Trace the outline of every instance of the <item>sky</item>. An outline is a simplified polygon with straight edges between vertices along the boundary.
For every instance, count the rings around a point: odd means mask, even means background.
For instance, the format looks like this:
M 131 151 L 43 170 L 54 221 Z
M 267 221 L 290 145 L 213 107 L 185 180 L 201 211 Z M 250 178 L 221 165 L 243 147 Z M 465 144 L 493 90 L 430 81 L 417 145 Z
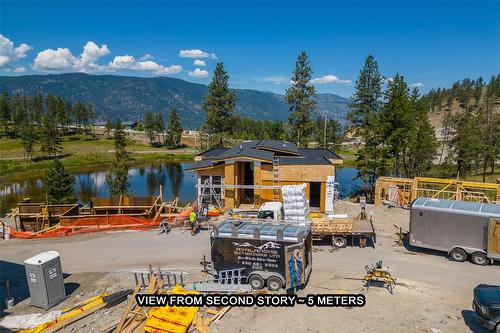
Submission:
M 80 1 L 28 2 L 1 0 L 0 7 L 0 75 L 22 75 L 73 72 L 138 76 L 145 77 L 167 76 L 204 84 L 209 84 L 216 63 L 222 61 L 230 76 L 230 87 L 270 91 L 282 94 L 289 86 L 296 59 L 301 51 L 307 51 L 313 71 L 313 82 L 318 92 L 350 96 L 354 90 L 356 79 L 367 55 L 372 53 L 378 62 L 381 73 L 388 78 L 400 72 L 411 86 L 417 86 L 424 92 L 432 88 L 446 87 L 463 78 L 489 77 L 500 72 L 500 2 L 459 1 L 421 2 L 358 2 L 270 2 L 225 2 L 115 1 L 87 2 Z

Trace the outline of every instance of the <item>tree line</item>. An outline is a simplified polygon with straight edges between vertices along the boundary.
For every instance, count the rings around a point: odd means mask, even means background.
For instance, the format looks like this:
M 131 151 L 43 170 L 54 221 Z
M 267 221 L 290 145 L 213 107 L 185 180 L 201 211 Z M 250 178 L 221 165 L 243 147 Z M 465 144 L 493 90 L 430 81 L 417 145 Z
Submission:
M 348 115 L 351 128 L 362 139 L 362 145 L 356 154 L 356 164 L 358 168 L 358 177 L 364 181 L 364 191 L 372 201 L 375 182 L 379 176 L 389 175 L 400 177 L 409 177 L 420 176 L 428 172 L 439 153 L 439 164 L 443 163 L 449 174 L 465 177 L 482 163 L 484 182 L 487 166 L 494 173 L 495 163 L 500 151 L 500 121 L 499 114 L 494 112 L 493 107 L 499 97 L 498 83 L 499 76 L 494 76 L 486 86 L 481 78 L 475 81 L 465 80 L 448 90 L 444 89 L 432 90 L 424 96 L 419 96 L 418 88 L 410 89 L 403 76 L 399 73 L 387 79 L 380 74 L 377 62 L 370 54 L 366 59 L 356 82 L 350 105 L 351 110 Z M 441 109 L 445 96 L 447 101 L 441 132 L 441 147 L 438 142 L 435 131 L 428 118 L 428 113 Z M 452 112 L 453 104 L 457 104 L 464 110 Z M 446 159 L 442 159 L 445 148 L 447 152 Z
M 40 143 L 40 151 L 45 155 L 51 157 L 55 156 L 61 153 L 63 136 L 74 130 L 84 135 L 88 134 L 96 115 L 91 104 L 85 104 L 79 101 L 73 104 L 62 98 L 53 94 L 29 96 L 24 95 L 23 93 L 17 92 L 11 96 L 7 92 L 3 92 L 0 98 L 0 120 L 4 135 L 10 138 L 20 138 L 23 146 L 25 159 L 30 160 L 34 157 L 35 149 L 35 144 Z M 71 128 L 71 124 L 76 124 L 76 128 Z
M 344 139 L 345 131 L 337 119 L 328 118 L 314 111 L 316 103 L 314 99 L 315 89 L 310 82 L 312 78 L 312 71 L 306 52 L 301 52 L 297 59 L 295 69 L 292 74 L 292 86 L 286 91 L 285 99 L 290 111 L 288 122 L 263 120 L 255 120 L 247 118 L 242 118 L 234 114 L 236 99 L 234 91 L 229 88 L 229 76 L 222 63 L 217 63 L 214 71 L 213 78 L 208 87 L 208 91 L 204 98 L 202 107 L 206 115 L 206 120 L 200 131 L 202 148 L 207 148 L 219 146 L 229 146 L 241 140 L 270 139 L 296 142 L 299 147 L 307 147 L 312 141 L 326 148 L 336 148 Z

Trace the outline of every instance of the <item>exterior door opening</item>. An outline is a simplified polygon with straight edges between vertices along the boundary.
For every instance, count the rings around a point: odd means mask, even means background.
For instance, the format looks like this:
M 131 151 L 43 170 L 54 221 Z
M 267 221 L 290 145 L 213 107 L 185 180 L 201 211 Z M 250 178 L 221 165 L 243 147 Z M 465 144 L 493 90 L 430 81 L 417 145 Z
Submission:
M 243 172 L 243 185 L 254 185 L 254 163 L 252 162 L 242 162 Z M 242 202 L 243 203 L 249 204 L 253 204 L 254 200 L 254 190 L 253 188 L 251 189 L 243 189 Z
M 309 205 L 311 208 L 320 209 L 321 188 L 321 183 L 319 182 L 310 182 L 310 188 Z

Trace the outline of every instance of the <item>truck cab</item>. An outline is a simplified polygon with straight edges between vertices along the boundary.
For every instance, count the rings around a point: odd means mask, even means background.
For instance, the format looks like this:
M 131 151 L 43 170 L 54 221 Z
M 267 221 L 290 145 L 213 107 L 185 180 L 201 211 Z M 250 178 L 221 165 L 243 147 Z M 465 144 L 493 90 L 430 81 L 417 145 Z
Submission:
M 283 206 L 281 202 L 266 202 L 261 205 L 258 211 L 258 219 L 284 220 L 283 207 Z

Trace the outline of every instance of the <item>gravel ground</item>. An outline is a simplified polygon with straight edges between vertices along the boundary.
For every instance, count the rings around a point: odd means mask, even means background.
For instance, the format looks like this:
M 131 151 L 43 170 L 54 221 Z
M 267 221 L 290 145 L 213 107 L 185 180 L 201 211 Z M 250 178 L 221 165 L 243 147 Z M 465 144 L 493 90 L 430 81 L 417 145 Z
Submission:
M 479 283 L 500 284 L 500 265 L 481 267 L 468 262 L 460 263 L 448 261 L 443 253 L 396 246 L 395 224 L 402 226 L 404 231 L 408 229 L 409 211 L 368 206 L 368 213 L 373 212 L 373 221 L 377 236 L 376 248 L 347 247 L 333 252 L 327 242 L 315 243 L 315 251 L 313 255 L 313 272 L 308 286 L 298 294 L 303 295 L 314 293 L 364 293 L 368 302 L 363 308 L 311 308 L 304 306 L 289 308 L 232 308 L 219 323 L 209 326 L 212 332 L 403 332 L 484 332 L 474 319 L 471 307 L 472 289 Z M 3 241 L 0 245 L 1 280 L 10 280 L 18 304 L 8 312 L 17 314 L 42 311 L 30 306 L 25 289 L 23 260 L 42 251 L 55 250 L 61 254 L 63 270 L 67 275 L 65 281 L 70 297 L 55 309 L 63 308 L 103 291 L 115 291 L 125 288 L 132 288 L 134 284 L 130 271 L 136 269 L 145 269 L 150 264 L 164 268 L 189 272 L 192 280 L 202 279 L 199 263 L 203 255 L 209 256 L 209 239 L 206 230 L 195 236 L 175 230 L 168 235 L 159 235 L 155 232 L 133 232 L 105 233 L 75 236 L 63 239 L 19 240 Z M 366 290 L 361 280 L 365 272 L 364 266 L 373 264 L 381 259 L 398 281 L 393 295 L 387 289 L 374 286 Z M 124 307 L 123 305 L 103 310 L 66 328 L 67 332 L 100 332 L 99 328 L 119 317 Z M 340 201 L 336 208 L 338 212 L 345 212 L 352 216 L 359 214 L 359 207 L 355 204 Z

